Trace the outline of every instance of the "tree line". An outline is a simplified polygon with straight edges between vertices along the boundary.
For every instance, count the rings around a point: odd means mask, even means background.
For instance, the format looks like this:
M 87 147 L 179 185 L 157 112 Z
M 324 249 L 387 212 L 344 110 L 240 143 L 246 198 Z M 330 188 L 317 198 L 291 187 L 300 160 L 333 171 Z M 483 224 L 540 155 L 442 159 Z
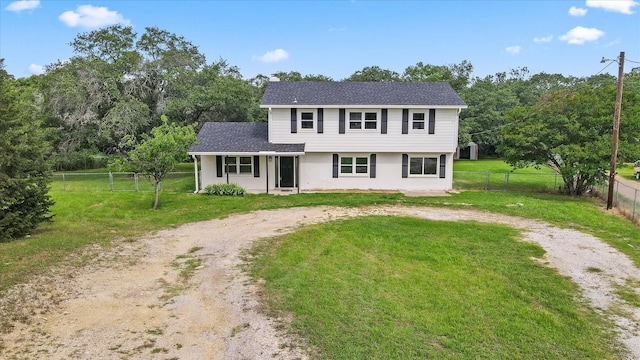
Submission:
M 238 68 L 221 59 L 208 63 L 198 47 L 183 37 L 155 27 L 146 28 L 140 35 L 130 26 L 116 25 L 78 35 L 70 44 L 74 54 L 73 58 L 46 66 L 44 74 L 16 80 L 6 72 L 0 59 L 0 130 L 5 134 L 18 133 L 12 143 L 4 134 L 0 158 L 3 198 L 7 191 L 16 196 L 6 179 L 19 173 L 26 163 L 15 159 L 22 156 L 34 165 L 20 175 L 31 179 L 36 174 L 47 174 L 45 169 L 70 170 L 106 166 L 111 159 L 128 155 L 132 144 L 148 139 L 156 128 L 168 124 L 191 126 L 196 132 L 206 121 L 267 121 L 267 112 L 258 106 L 270 76 L 260 74 L 247 80 Z M 592 184 L 603 179 L 609 160 L 617 78 L 608 74 L 579 77 L 543 73 L 533 74 L 523 67 L 482 77 L 473 76 L 473 65 L 466 60 L 456 64 L 434 65 L 421 62 L 408 66 L 402 73 L 370 65 L 343 79 L 336 80 L 321 74 L 303 74 L 293 71 L 270 74 L 286 81 L 447 81 L 469 106 L 460 113 L 459 146 L 464 147 L 471 141 L 477 143 L 482 155 L 503 157 L 514 166 L 535 164 L 554 167 L 565 179 L 564 192 L 579 195 Z M 620 159 L 625 162 L 640 159 L 640 67 L 626 72 L 620 128 Z M 37 194 L 45 205 L 51 203 L 45 193 Z M 36 217 L 45 218 L 46 211 Z

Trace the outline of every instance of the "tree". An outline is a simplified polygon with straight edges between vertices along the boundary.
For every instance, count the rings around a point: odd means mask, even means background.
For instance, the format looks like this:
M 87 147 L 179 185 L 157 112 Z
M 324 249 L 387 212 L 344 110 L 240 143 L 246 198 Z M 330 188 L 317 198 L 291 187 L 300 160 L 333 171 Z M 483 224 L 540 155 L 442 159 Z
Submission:
M 564 183 L 563 192 L 572 195 L 580 195 L 605 179 L 611 155 L 612 123 L 616 86 L 592 87 L 584 84 L 572 89 L 560 89 L 549 92 L 542 96 L 537 104 L 530 106 L 518 106 L 507 113 L 507 125 L 502 130 L 503 141 L 497 150 L 508 163 L 517 168 L 533 164 L 537 166 L 547 166 L 561 175 Z M 620 148 L 638 154 L 638 140 L 640 136 L 640 122 L 638 116 L 640 112 L 640 95 L 630 93 L 623 106 L 626 110 L 622 113 L 620 128 Z
M 151 131 L 151 135 L 143 135 L 141 142 L 137 143 L 135 138 L 129 135 L 125 137 L 124 142 L 127 146 L 132 147 L 132 150 L 128 152 L 127 159 L 125 164 L 113 164 L 114 167 L 121 166 L 125 166 L 132 171 L 146 175 L 154 187 L 154 196 L 153 209 L 157 211 L 159 200 L 159 192 L 161 183 L 166 174 L 174 169 L 175 165 L 186 158 L 186 154 L 190 145 L 196 142 L 195 132 L 192 126 L 181 126 L 176 123 L 170 123 L 166 116 L 162 116 L 162 124 Z
M 53 202 L 48 194 L 50 179 L 50 171 L 45 159 L 49 149 L 42 132 L 39 128 L 38 119 L 31 116 L 33 112 L 29 109 L 33 106 L 32 89 L 20 89 L 13 77 L 4 70 L 3 60 L 0 59 L 0 135 L 0 193 L 0 242 L 12 240 L 26 235 L 40 223 L 50 219 L 49 209 Z
M 473 69 L 472 64 L 465 60 L 459 64 L 454 64 L 447 66 L 439 66 L 427 64 L 420 62 L 413 66 L 408 66 L 405 70 L 402 76 L 402 81 L 418 82 L 446 81 L 458 92 L 460 92 L 468 86 L 470 75 Z
M 369 67 L 366 67 L 361 70 L 360 69 L 342 81 L 351 81 L 374 82 L 384 82 L 401 81 L 400 74 L 394 71 L 380 68 L 379 66 L 373 66 Z

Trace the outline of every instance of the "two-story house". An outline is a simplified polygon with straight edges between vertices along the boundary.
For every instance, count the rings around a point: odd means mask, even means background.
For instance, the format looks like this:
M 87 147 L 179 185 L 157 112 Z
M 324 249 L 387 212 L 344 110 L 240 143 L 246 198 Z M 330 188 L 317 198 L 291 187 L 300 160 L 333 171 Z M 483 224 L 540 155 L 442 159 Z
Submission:
M 342 190 L 387 190 L 410 191 L 448 190 L 452 188 L 453 162 L 457 145 L 459 111 L 467 106 L 447 82 L 422 83 L 408 82 L 281 82 L 273 79 L 268 83 L 260 107 L 268 109 L 268 123 L 206 123 L 198 134 L 198 145 L 192 146 L 189 151 L 196 161 L 196 191 L 210 184 L 223 183 L 236 183 L 251 192 L 271 192 L 275 189 L 301 191 Z M 200 175 L 197 164 L 198 155 L 201 163 Z

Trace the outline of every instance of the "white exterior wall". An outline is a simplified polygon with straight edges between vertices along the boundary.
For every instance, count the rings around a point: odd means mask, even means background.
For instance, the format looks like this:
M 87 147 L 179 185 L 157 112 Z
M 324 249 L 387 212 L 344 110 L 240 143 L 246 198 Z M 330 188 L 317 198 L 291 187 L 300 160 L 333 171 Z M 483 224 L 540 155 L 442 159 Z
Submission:
M 363 175 L 347 175 L 339 174 L 338 178 L 333 178 L 333 153 L 308 153 L 300 157 L 300 177 L 299 182 L 301 191 L 326 190 L 350 190 L 354 189 L 369 190 L 393 190 L 416 191 L 452 190 L 453 164 L 453 153 L 448 153 L 446 162 L 445 178 L 440 178 L 436 175 L 428 175 L 418 176 L 410 175 L 406 178 L 402 178 L 402 153 L 376 153 L 376 178 L 370 178 L 369 174 Z M 414 153 L 408 152 L 409 156 L 435 157 L 439 159 L 440 153 Z M 373 153 L 353 153 L 339 152 L 339 156 L 368 156 Z
M 381 109 L 346 108 L 345 134 L 339 134 L 339 108 L 324 108 L 323 113 L 323 134 L 317 134 L 317 109 L 300 107 L 297 111 L 299 116 L 301 111 L 315 111 L 314 122 L 314 129 L 302 129 L 298 119 L 297 133 L 291 133 L 291 108 L 271 108 L 269 114 L 269 136 L 270 142 L 283 144 L 292 143 L 305 143 L 305 152 L 356 152 L 360 151 L 373 152 L 404 152 L 452 153 L 456 151 L 458 132 L 458 109 L 444 108 L 436 109 L 434 134 L 428 134 L 427 129 L 419 130 L 412 130 L 412 112 L 417 111 L 428 113 L 428 108 L 409 109 L 409 134 L 402 134 L 402 108 L 389 108 L 387 118 L 387 134 L 381 134 Z M 377 129 L 349 130 L 349 112 L 354 110 L 369 111 L 378 111 Z
M 275 189 L 275 167 L 273 157 L 270 163 L 267 156 L 260 156 L 260 177 L 256 177 L 252 174 L 229 174 L 229 183 L 235 183 L 247 190 L 253 192 L 266 192 L 267 186 L 267 176 L 269 183 L 269 191 Z M 223 177 L 217 177 L 216 160 L 216 155 L 202 155 L 200 160 L 201 166 L 201 189 L 213 184 L 223 184 L 227 183 L 227 175 L 224 171 L 223 165 Z M 268 166 L 268 175 L 267 173 Z

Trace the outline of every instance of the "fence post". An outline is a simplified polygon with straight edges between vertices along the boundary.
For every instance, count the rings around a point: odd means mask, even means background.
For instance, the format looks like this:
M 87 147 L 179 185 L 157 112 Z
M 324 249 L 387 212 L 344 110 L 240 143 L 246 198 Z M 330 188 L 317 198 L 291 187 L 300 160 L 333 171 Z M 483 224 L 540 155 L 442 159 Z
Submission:
M 486 174 L 485 189 L 486 190 L 488 191 L 489 190 L 489 186 L 490 174 L 489 172 L 484 173 Z
M 134 177 L 135 191 L 137 192 L 139 191 L 138 180 L 138 173 L 134 173 Z
M 632 212 L 632 221 L 635 220 L 636 210 L 637 201 L 638 195 L 638 189 L 635 189 L 634 196 Z
M 506 173 L 505 174 L 505 191 L 508 191 L 509 187 L 509 177 L 510 173 L 508 172 Z
M 66 174 L 62 173 L 63 185 L 63 192 L 66 192 L 66 186 L 65 175 Z
M 110 191 L 113 192 L 114 190 L 113 180 L 113 176 L 112 172 L 109 172 L 109 181 Z

